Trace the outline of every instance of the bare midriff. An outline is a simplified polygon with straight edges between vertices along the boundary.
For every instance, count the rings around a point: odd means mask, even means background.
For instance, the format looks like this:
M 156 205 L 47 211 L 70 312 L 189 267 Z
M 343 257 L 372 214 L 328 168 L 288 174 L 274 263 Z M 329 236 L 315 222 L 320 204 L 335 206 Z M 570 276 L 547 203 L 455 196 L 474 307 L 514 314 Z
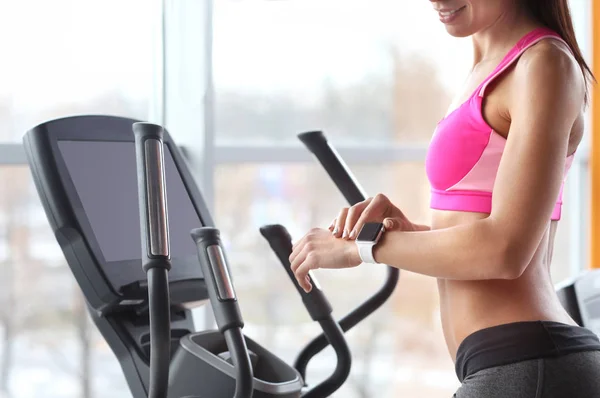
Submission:
M 551 277 L 550 268 L 553 244 L 558 223 L 554 221 L 549 224 L 532 260 L 520 278 L 512 280 L 497 280 L 469 281 L 438 279 L 441 317 L 445 340 L 451 357 L 455 360 L 458 347 L 467 336 L 479 330 L 507 323 L 542 320 L 559 322 L 573 325 L 577 325 L 566 312 L 559 301 Z M 487 214 L 449 211 L 433 211 L 431 229 L 442 229 L 473 222 L 489 216 Z M 483 264 L 468 264 L 474 267 L 484 267 L 488 265 Z

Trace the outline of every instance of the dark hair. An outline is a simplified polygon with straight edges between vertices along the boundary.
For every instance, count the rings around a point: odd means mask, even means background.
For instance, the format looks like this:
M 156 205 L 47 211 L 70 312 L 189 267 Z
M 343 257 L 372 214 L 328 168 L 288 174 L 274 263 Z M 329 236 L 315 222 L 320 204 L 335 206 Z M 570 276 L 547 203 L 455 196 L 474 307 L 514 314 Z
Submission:
M 535 18 L 548 27 L 560 35 L 570 48 L 585 77 L 588 85 L 590 81 L 597 82 L 591 69 L 584 59 L 580 48 L 577 42 L 570 11 L 569 7 L 568 0 L 527 0 L 528 8 Z M 587 103 L 589 95 L 589 88 L 586 84 L 586 89 L 585 102 Z

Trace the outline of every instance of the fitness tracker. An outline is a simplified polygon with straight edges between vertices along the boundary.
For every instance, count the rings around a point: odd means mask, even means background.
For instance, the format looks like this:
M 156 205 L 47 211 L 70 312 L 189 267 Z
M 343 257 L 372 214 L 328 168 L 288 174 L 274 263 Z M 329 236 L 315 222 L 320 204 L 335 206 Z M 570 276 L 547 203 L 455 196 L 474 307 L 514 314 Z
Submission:
M 385 231 L 384 225 L 381 223 L 365 223 L 361 229 L 356 240 L 357 248 L 358 246 L 359 255 L 363 263 L 377 264 L 377 262 L 374 258 L 373 251 L 374 246 L 378 243 Z

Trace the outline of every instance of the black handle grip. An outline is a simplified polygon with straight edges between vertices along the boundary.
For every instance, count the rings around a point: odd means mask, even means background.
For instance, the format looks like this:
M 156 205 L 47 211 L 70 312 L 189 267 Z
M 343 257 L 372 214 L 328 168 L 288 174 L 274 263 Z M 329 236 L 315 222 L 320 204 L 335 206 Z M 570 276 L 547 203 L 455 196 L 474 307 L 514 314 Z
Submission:
M 332 312 L 332 308 L 320 286 L 312 274 L 308 273 L 313 289 L 307 294 L 298 283 L 294 274 L 291 269 L 289 258 L 292 252 L 292 242 L 291 237 L 286 228 L 281 225 L 268 225 L 260 228 L 261 233 L 269 243 L 273 251 L 274 251 L 301 297 L 305 307 L 313 320 L 320 321 L 330 318 Z
M 364 201 L 367 197 L 366 193 L 359 185 L 346 164 L 336 151 L 330 144 L 322 131 L 311 131 L 297 135 L 300 140 L 316 157 L 345 198 L 351 205 Z
M 221 245 L 219 229 L 209 227 L 204 227 L 191 230 L 191 236 L 197 246 L 198 254 L 209 296 L 219 331 L 223 334 L 236 372 L 236 386 L 234 398 L 251 398 L 253 393 L 253 370 L 245 339 L 242 330 L 244 324 L 238 303 L 226 257 Z
M 191 235 L 197 247 L 198 255 L 208 292 L 210 300 L 214 313 L 218 328 L 222 333 L 229 329 L 238 327 L 243 328 L 244 324 L 242 316 L 240 311 L 227 260 L 220 241 L 220 233 L 218 229 L 210 227 L 204 227 L 191 230 Z
M 314 278 L 310 275 L 313 288 L 308 294 L 299 286 L 290 266 L 289 257 L 292 252 L 292 239 L 286 228 L 281 225 L 267 225 L 259 229 L 261 233 L 269 243 L 302 298 L 304 304 L 313 320 L 318 321 L 323 331 L 323 335 L 335 351 L 337 358 L 336 367 L 333 373 L 326 379 L 304 394 L 305 398 L 313 398 L 327 397 L 334 393 L 347 379 L 351 369 L 352 358 L 350 350 L 342 329 L 332 317 L 332 307 Z
M 338 153 L 329 143 L 322 131 L 310 131 L 298 135 L 298 137 L 309 150 L 313 153 L 350 205 L 354 205 L 365 200 L 367 196 Z M 399 279 L 399 269 L 388 266 L 386 279 L 378 291 L 340 320 L 339 325 L 344 332 L 348 331 L 383 305 L 392 295 Z M 328 342 L 325 334 L 321 334 L 310 342 L 300 353 L 294 365 L 301 375 L 305 378 L 307 366 L 310 360 L 327 346 Z
M 146 272 L 151 268 L 157 267 L 170 269 L 170 249 L 167 208 L 167 199 L 165 177 L 163 145 L 163 127 L 155 124 L 139 122 L 133 124 L 132 128 L 135 136 L 139 207 L 142 238 L 142 257 L 143 267 Z
M 171 334 L 170 329 L 170 302 L 168 272 L 171 268 L 169 250 L 169 235 L 163 147 L 163 126 L 147 123 L 134 123 L 132 127 L 135 138 L 136 159 L 142 250 L 142 266 L 147 275 L 148 285 L 148 300 L 150 331 L 150 377 L 148 398 L 163 398 L 167 396 L 169 373 Z

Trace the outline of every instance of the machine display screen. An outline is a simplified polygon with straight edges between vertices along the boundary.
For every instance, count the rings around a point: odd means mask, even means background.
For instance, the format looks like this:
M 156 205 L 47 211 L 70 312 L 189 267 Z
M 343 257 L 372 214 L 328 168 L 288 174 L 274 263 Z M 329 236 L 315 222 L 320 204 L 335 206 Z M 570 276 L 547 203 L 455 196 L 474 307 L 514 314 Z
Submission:
M 141 243 L 135 148 L 135 142 L 59 141 L 58 146 L 96 241 L 104 258 L 107 263 L 121 262 L 129 260 L 141 261 Z M 189 259 L 193 263 L 197 256 L 196 247 L 190 235 L 191 230 L 202 226 L 201 222 L 167 145 L 164 154 L 166 179 L 171 258 Z M 124 275 L 122 270 L 111 272 L 109 268 L 107 274 L 113 277 L 112 282 L 117 285 L 132 282 L 128 279 L 144 278 L 136 270 L 135 274 Z M 177 272 L 174 266 L 172 276 L 176 277 Z M 193 269 L 198 271 L 199 266 L 195 265 Z

